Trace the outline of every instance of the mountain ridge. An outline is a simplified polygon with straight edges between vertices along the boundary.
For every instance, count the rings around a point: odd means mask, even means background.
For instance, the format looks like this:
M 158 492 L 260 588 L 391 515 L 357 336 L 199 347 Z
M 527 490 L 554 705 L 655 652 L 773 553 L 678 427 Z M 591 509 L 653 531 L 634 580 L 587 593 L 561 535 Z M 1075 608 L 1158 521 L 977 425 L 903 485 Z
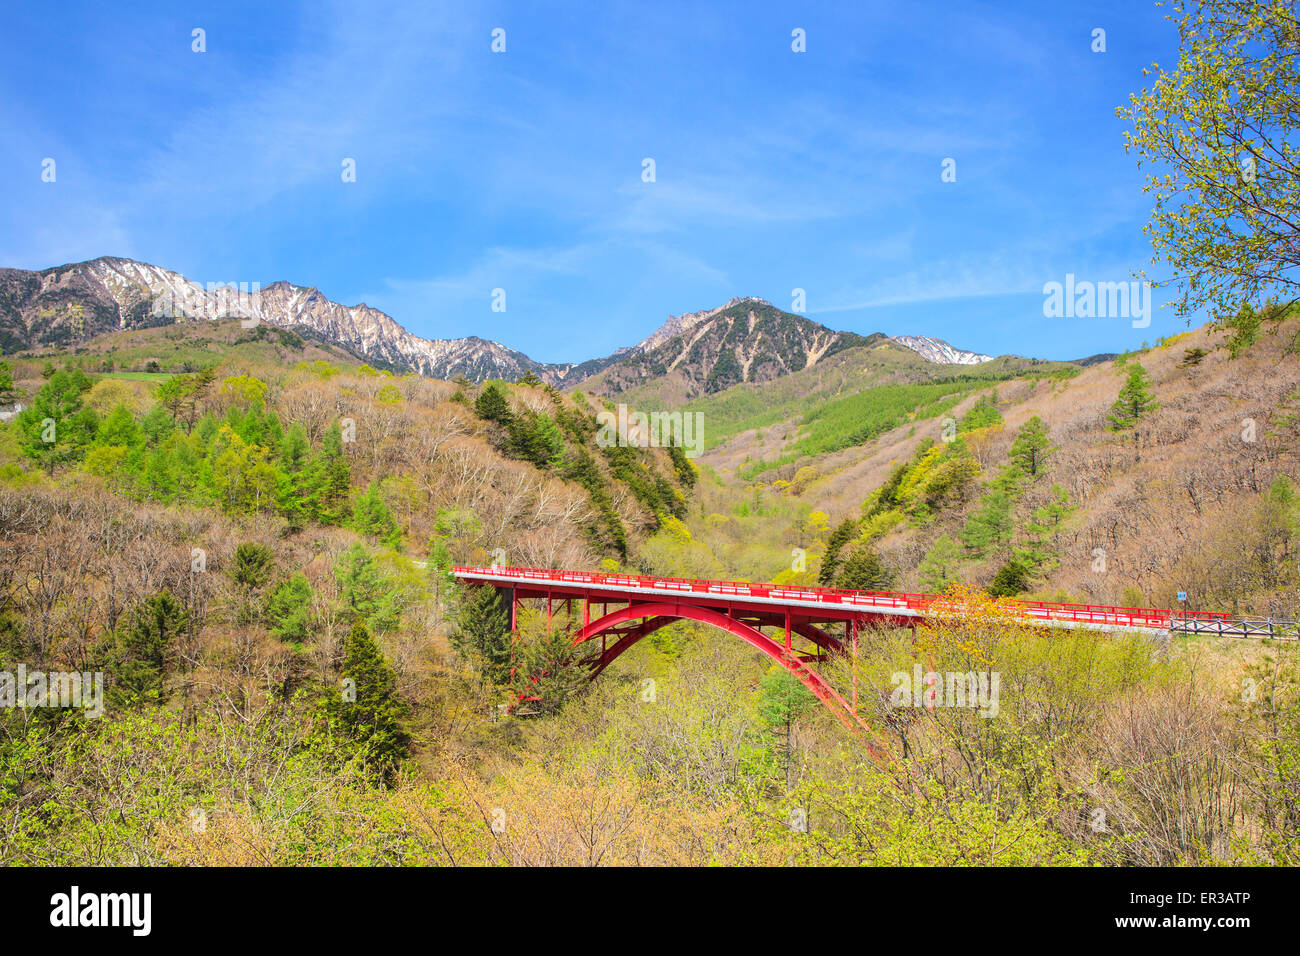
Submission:
M 331 300 L 316 287 L 278 280 L 263 286 L 208 283 L 207 288 L 173 270 L 123 257 L 106 256 L 39 270 L 0 268 L 0 347 L 9 353 L 44 346 L 67 346 L 108 332 L 155 327 L 193 319 L 237 318 L 248 327 L 263 323 L 281 328 L 305 331 L 374 367 L 444 379 L 517 381 L 531 375 L 557 387 L 573 388 L 586 383 L 597 394 L 617 394 L 661 374 L 676 377 L 688 395 L 710 394 L 742 381 L 762 381 L 805 368 L 845 349 L 876 344 L 888 337 L 833 330 L 753 296 L 734 297 L 722 305 L 673 316 L 634 345 L 618 348 L 612 354 L 575 363 L 543 363 L 503 344 L 474 335 L 448 339 L 426 339 L 411 332 L 390 315 L 363 302 L 350 306 Z M 938 339 L 911 336 L 895 339 L 936 364 L 972 364 L 990 357 L 957 349 Z

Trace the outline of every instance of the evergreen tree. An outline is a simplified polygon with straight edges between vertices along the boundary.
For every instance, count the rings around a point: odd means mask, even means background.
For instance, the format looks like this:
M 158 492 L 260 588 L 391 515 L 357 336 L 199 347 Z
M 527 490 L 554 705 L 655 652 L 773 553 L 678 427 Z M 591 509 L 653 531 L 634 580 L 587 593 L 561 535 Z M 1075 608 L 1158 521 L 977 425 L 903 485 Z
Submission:
M 455 629 L 451 635 L 451 643 L 461 657 L 471 662 L 493 683 L 503 684 L 509 679 L 512 643 L 510 629 L 509 612 L 498 589 L 488 586 L 471 587 L 464 595 L 456 616 Z
M 344 754 L 357 756 L 383 782 L 390 784 L 409 747 L 409 737 L 400 723 L 409 710 L 397 694 L 396 676 L 362 621 L 356 619 L 344 641 L 340 691 L 327 697 L 325 712 L 330 737 L 343 744 Z
M 0 406 L 8 406 L 16 403 L 20 397 L 21 393 L 14 385 L 12 375 L 12 367 L 9 362 L 0 360 Z M 4 350 L 0 350 L 1 357 Z
M 795 721 L 816 704 L 816 699 L 803 683 L 788 670 L 778 665 L 772 665 L 760 682 L 758 693 L 758 713 L 761 721 L 768 731 L 777 738 L 779 753 L 783 761 L 787 787 L 791 782 L 792 760 L 791 734 Z
M 1029 586 L 1030 571 L 1021 561 L 1014 559 L 1005 563 L 1000 567 L 986 592 L 992 597 L 1013 597 L 1028 590 Z
M 1012 496 L 1005 488 L 993 487 L 983 498 L 978 509 L 969 516 L 960 535 L 963 544 L 971 555 L 981 555 L 991 548 L 1000 550 L 1008 544 L 1012 533 Z
M 959 546 L 947 535 L 941 535 L 932 545 L 918 567 L 919 576 L 924 588 L 931 593 L 942 593 L 956 580 L 956 571 L 961 559 Z
M 81 460 L 96 434 L 98 422 L 94 410 L 84 407 L 82 395 L 92 385 L 81 369 L 55 371 L 38 392 L 31 406 L 17 416 L 19 444 L 26 455 L 43 466 L 51 475 L 56 465 Z
M 1142 418 L 1160 407 L 1150 390 L 1151 380 L 1143 365 L 1135 363 L 1129 369 L 1127 381 L 1121 388 L 1117 400 L 1112 406 L 1111 412 L 1108 416 L 1111 430 L 1118 432 L 1131 428 Z
M 335 421 L 322 437 L 322 452 L 311 470 L 310 493 L 310 511 L 319 522 L 327 524 L 342 524 L 350 514 L 348 503 L 350 484 L 350 468 L 344 451 L 340 426 Z
M 981 395 L 959 422 L 958 432 L 966 432 L 980 428 L 987 427 L 1001 423 L 1003 418 L 997 407 L 997 396 L 995 392 L 991 394 Z
M 853 536 L 858 524 L 854 519 L 846 519 L 838 525 L 829 538 L 819 574 L 818 581 L 819 585 L 826 587 L 833 585 L 841 563 L 840 552 Z
M 504 425 L 509 425 L 513 418 L 508 400 L 502 389 L 495 383 L 488 383 L 481 391 L 475 403 L 475 410 L 481 418 Z
M 344 606 L 363 621 L 372 630 L 381 633 L 396 627 L 400 620 L 401 602 L 396 587 L 386 581 L 373 557 L 359 544 L 355 544 L 341 555 L 335 567 L 335 573 Z
M 894 576 L 872 548 L 864 544 L 857 547 L 850 555 L 837 575 L 835 583 L 836 587 L 849 590 L 885 591 L 891 589 L 894 583 Z
M 166 590 L 149 598 L 134 608 L 127 622 L 119 629 L 110 667 L 114 677 L 111 696 L 120 703 L 150 702 L 157 703 L 164 699 L 165 662 L 176 637 L 187 627 L 188 617 L 180 603 Z
M 1033 574 L 1056 567 L 1059 563 L 1059 558 L 1051 544 L 1065 519 L 1074 509 L 1068 504 L 1068 492 L 1059 485 L 1052 485 L 1050 501 L 1035 510 L 1024 528 L 1024 542 L 1014 550 L 1017 560 Z
M 377 486 L 373 482 L 361 496 L 354 502 L 352 526 L 361 533 L 371 535 L 377 538 L 389 547 L 395 547 L 400 540 L 401 535 L 391 510 L 380 493 Z
M 271 630 L 277 637 L 286 642 L 304 642 L 311 636 L 312 603 L 313 591 L 305 575 L 300 570 L 283 582 L 268 595 L 264 614 Z
M 267 583 L 273 570 L 274 553 L 268 546 L 246 542 L 236 547 L 231 566 L 230 574 L 237 587 L 238 603 L 236 610 L 236 622 L 242 625 L 256 623 L 260 618 L 261 605 L 254 595 Z
M 1010 449 L 1009 459 L 1031 480 L 1037 476 L 1054 449 L 1048 439 L 1048 428 L 1038 416 L 1032 416 L 1018 431 Z

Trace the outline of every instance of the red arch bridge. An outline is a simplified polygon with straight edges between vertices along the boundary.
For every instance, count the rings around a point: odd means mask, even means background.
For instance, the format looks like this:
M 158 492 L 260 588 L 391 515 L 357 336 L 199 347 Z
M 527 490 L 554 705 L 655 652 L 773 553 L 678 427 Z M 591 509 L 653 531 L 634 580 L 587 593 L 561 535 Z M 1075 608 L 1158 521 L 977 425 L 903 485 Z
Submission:
M 937 595 L 845 590 L 824 588 L 511 567 L 452 567 L 453 576 L 470 585 L 491 585 L 506 592 L 514 630 L 520 600 L 545 599 L 549 621 L 556 603 L 582 602 L 582 625 L 573 636 L 573 647 L 600 640 L 601 653 L 590 660 L 593 678 L 636 642 L 666 625 L 682 619 L 707 623 L 742 639 L 791 672 L 850 729 L 859 729 L 856 682 L 847 700 L 819 673 L 819 666 L 835 655 L 857 652 L 859 632 L 867 627 L 911 627 L 944 614 L 961 613 L 951 598 Z M 1132 630 L 1161 634 L 1174 630 L 1224 629 L 1227 613 L 1030 602 L 1008 602 L 1017 618 L 1031 624 L 1061 628 L 1085 628 L 1111 631 Z

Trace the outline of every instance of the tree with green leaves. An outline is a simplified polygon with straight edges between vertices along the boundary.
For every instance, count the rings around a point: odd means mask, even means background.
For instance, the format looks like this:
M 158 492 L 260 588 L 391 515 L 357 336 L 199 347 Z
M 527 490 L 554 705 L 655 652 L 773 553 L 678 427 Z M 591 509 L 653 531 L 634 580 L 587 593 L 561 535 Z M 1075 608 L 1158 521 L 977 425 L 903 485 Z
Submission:
M 371 483 L 353 504 L 352 526 L 361 533 L 373 536 L 389 547 L 396 547 L 400 541 L 401 535 L 392 512 L 375 483 Z
M 852 538 L 859 523 L 852 519 L 844 519 L 832 533 L 828 541 L 819 573 L 818 581 L 819 585 L 826 587 L 832 586 L 834 582 L 842 560 L 840 556 L 842 549 Z
M 933 543 L 918 567 L 919 576 L 923 587 L 929 592 L 938 593 L 946 591 L 949 586 L 957 580 L 956 573 L 961 561 L 960 547 L 949 535 L 941 535 Z
M 508 400 L 501 387 L 496 382 L 491 382 L 484 386 L 475 402 L 475 409 L 478 415 L 485 420 L 491 421 L 504 425 L 509 425 L 513 417 Z
M 1049 432 L 1048 428 L 1038 416 L 1033 416 L 1018 430 L 1009 452 L 1010 458 L 1030 480 L 1036 477 L 1054 450 L 1048 438 Z
M 400 621 L 402 602 L 398 589 L 386 579 L 374 557 L 360 544 L 355 544 L 343 553 L 335 566 L 335 575 L 344 608 L 359 617 L 374 632 L 383 633 L 396 627 Z
M 1148 232 L 1156 256 L 1171 266 L 1178 291 L 1177 312 L 1189 319 L 1204 308 L 1217 322 L 1234 316 L 1241 302 L 1255 303 L 1272 290 L 1293 299 L 1300 290 L 1300 246 L 1294 241 L 1300 225 L 1296 202 L 1300 189 L 1300 65 L 1295 54 L 1300 37 L 1296 8 L 1289 0 L 1184 0 L 1173 7 L 1170 18 L 1179 30 L 1179 60 L 1172 70 L 1155 65 L 1143 72 L 1154 80 L 1117 112 L 1134 127 L 1125 134 L 1126 148 L 1137 150 L 1139 166 L 1147 168 L 1147 190 L 1155 199 Z
M 21 392 L 15 387 L 12 376 L 12 365 L 0 358 L 0 406 L 8 406 L 16 403 L 21 396 Z M 0 350 L 1 357 L 4 350 Z
M 91 445 L 98 427 L 98 418 L 93 410 L 84 406 L 83 396 L 92 383 L 80 369 L 58 371 L 51 375 L 35 396 L 31 405 L 16 417 L 20 446 L 25 454 L 52 474 L 56 466 L 80 460 Z
M 762 724 L 778 743 L 778 751 L 783 763 L 787 789 L 792 782 L 792 756 L 791 735 L 795 722 L 816 704 L 816 698 L 798 678 L 783 666 L 773 664 L 759 683 L 757 705 L 759 718 Z
M 1123 431 L 1133 427 L 1143 418 L 1158 409 L 1159 405 L 1151 391 L 1151 380 L 1149 374 L 1141 364 L 1133 363 L 1129 368 L 1127 379 L 1121 389 L 1108 417 L 1112 431 Z
M 1003 418 L 997 406 L 997 396 L 996 391 L 992 393 L 981 395 L 961 419 L 959 423 L 958 431 L 964 433 L 980 428 L 989 427 L 1001 423 Z
M 313 591 L 304 573 L 297 571 L 268 594 L 264 614 L 271 631 L 282 641 L 301 644 L 310 638 L 312 631 L 312 611 Z
M 1013 559 L 1004 563 L 998 570 L 987 591 L 990 596 L 995 598 L 1014 597 L 1029 590 L 1031 573 L 1029 568 L 1019 559 Z
M 837 575 L 835 581 L 835 587 L 850 590 L 882 591 L 891 589 L 894 583 L 894 574 L 884 563 L 874 549 L 865 544 L 860 544 L 852 552 Z
M 1068 491 L 1060 485 L 1052 485 L 1050 499 L 1043 505 L 1035 509 L 1024 527 L 1022 543 L 1015 549 L 1015 558 L 1032 573 L 1036 574 L 1055 567 L 1059 564 L 1059 557 L 1053 544 L 1065 520 L 1074 509 L 1069 503 Z
M 112 674 L 111 695 L 117 703 L 158 703 L 165 699 L 165 668 L 168 655 L 176 639 L 188 626 L 188 616 L 181 604 L 166 590 L 150 597 L 134 608 L 125 623 L 119 627 L 109 667 Z
M 464 592 L 455 616 L 455 626 L 450 638 L 453 647 L 462 658 L 470 662 L 492 683 L 504 684 L 509 680 L 512 648 L 509 612 L 498 589 L 488 586 L 474 586 Z
M 383 783 L 391 783 L 402 760 L 408 752 L 410 739 L 401 722 L 409 710 L 398 695 L 396 676 L 363 622 L 357 618 L 344 639 L 339 689 L 328 693 L 323 709 L 328 737 L 342 750 L 342 756 L 356 758 Z
M 1005 488 L 993 487 L 986 494 L 978 507 L 968 518 L 960 534 L 960 538 L 968 553 L 976 556 L 982 555 L 991 549 L 999 553 L 1009 544 L 1013 529 L 1012 496 Z

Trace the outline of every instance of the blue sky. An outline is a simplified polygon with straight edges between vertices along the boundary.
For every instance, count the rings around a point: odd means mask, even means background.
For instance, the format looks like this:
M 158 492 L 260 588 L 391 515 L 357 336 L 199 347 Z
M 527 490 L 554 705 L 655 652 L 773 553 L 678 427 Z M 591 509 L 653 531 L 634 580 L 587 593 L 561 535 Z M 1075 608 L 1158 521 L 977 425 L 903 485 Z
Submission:
M 0 65 L 0 266 L 39 268 L 111 254 L 140 259 L 207 281 L 302 283 L 348 305 L 366 301 L 424 337 L 485 336 L 545 361 L 579 361 L 640 340 L 671 315 L 718 305 L 734 295 L 757 295 L 790 309 L 793 288 L 806 290 L 807 316 L 837 329 L 933 335 L 977 351 L 1069 358 L 1134 346 L 1186 327 L 1165 308 L 1142 330 L 1122 318 L 1043 318 L 1043 284 L 1065 278 L 1122 281 L 1151 258 L 1143 229 L 1150 206 L 1114 110 L 1142 85 L 1142 66 L 1176 59 L 1176 33 L 1147 0 L 1106 3 L 656 3 L 300 4 L 8 4 Z M 41 182 L 43 158 L 56 159 L 56 182 Z M 192 29 L 205 29 L 207 52 L 192 52 Z M 505 29 L 506 52 L 491 52 L 491 31 Z M 805 30 L 807 52 L 792 52 L 792 29 Z M 1106 53 L 1090 51 L 1096 27 L 1106 30 Z M 943 159 L 956 160 L 956 182 L 941 181 Z M 506 311 L 492 312 L 492 289 L 506 290 Z M 644 158 L 655 159 L 656 182 L 641 181 Z M 356 160 L 356 182 L 342 182 L 342 162 Z

